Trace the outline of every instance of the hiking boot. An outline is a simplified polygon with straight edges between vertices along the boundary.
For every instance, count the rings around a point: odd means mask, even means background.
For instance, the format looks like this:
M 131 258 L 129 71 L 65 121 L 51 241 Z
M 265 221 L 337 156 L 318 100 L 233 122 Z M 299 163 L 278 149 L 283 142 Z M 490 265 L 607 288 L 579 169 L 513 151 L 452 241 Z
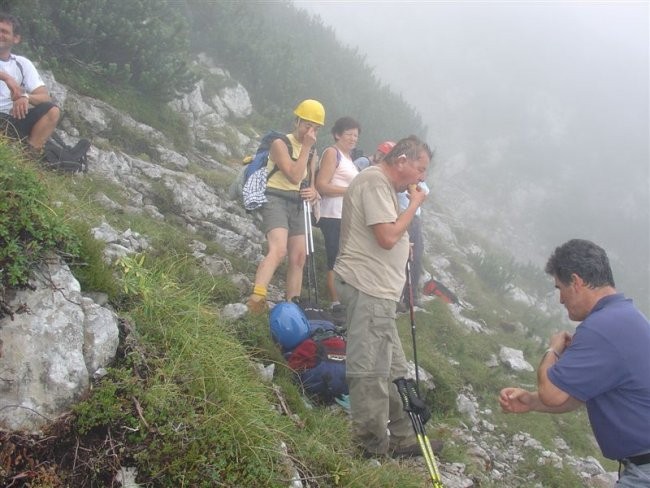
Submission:
M 402 447 L 395 448 L 390 450 L 389 453 L 390 457 L 395 458 L 410 458 L 415 457 L 422 456 L 422 452 L 419 443 L 415 443 L 410 445 Z M 439 440 L 434 439 L 429 440 L 434 455 L 438 455 L 442 450 L 444 446 L 443 442 Z
M 265 298 L 258 295 L 252 294 L 249 298 L 246 303 L 248 309 L 251 314 L 260 315 L 268 312 L 268 305 Z
M 330 313 L 335 323 L 338 322 L 344 323 L 346 319 L 346 307 L 342 304 L 337 304 L 330 307 Z

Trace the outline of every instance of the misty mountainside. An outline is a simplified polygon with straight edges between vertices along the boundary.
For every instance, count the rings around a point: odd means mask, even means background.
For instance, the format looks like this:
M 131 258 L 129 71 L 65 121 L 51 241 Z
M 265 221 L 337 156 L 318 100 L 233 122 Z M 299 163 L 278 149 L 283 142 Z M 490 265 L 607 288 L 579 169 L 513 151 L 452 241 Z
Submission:
M 647 316 L 650 312 L 650 165 L 648 77 L 650 58 L 647 4 L 498 2 L 318 2 L 294 0 L 294 4 L 331 25 L 340 39 L 364 53 L 376 72 L 418 110 L 427 126 L 429 141 L 437 150 L 430 180 L 441 206 L 502 249 L 506 248 L 521 262 L 542 266 L 554 247 L 572 238 L 586 238 L 598 243 L 608 251 L 618 289 L 632 299 Z
M 168 136 L 104 102 L 80 94 L 47 75 L 48 86 L 65 113 L 59 131 L 72 144 L 80 135 L 92 139 L 88 174 L 72 175 L 41 174 L 52 194 L 52 205 L 68 220 L 84 222 L 110 274 L 103 277 L 80 275 L 82 292 L 105 292 L 108 304 L 122 320 L 118 353 L 106 375 L 91 382 L 83 401 L 59 405 L 61 417 L 41 426 L 35 438 L 18 432 L 3 434 L 3 444 L 21 453 L 21 462 L 5 451 L 1 458 L 15 463 L 3 480 L 29 479 L 57 486 L 126 486 L 128 480 L 140 486 L 426 486 L 427 473 L 422 461 L 369 461 L 359 457 L 350 439 L 346 412 L 336 406 L 319 406 L 300 394 L 269 336 L 267 318 L 250 317 L 244 305 L 265 241 L 252 216 L 228 196 L 228 187 L 238 171 L 225 161 L 251 152 L 264 129 L 254 130 L 250 122 L 256 112 L 245 87 L 204 53 L 196 59 L 206 74 L 187 95 L 168 104 L 190 126 L 191 144 L 179 151 Z M 416 315 L 418 356 L 433 418 L 428 425 L 429 436 L 443 439 L 446 446 L 438 460 L 445 487 L 608 486 L 612 484 L 587 426 L 584 411 L 561 417 L 511 417 L 499 413 L 496 398 L 499 388 L 510 384 L 534 385 L 533 366 L 544 351 L 548 332 L 562 320 L 562 313 L 540 283 L 541 270 L 517 264 L 506 252 L 488 246 L 453 218 L 441 212 L 433 197 L 425 206 L 426 272 L 447 286 L 458 299 L 456 304 L 428 296 Z M 411 325 L 404 315 L 398 324 L 407 355 L 412 358 Z M 269 298 L 281 301 L 284 271 L 278 270 Z M 324 275 L 323 242 L 316 232 L 318 270 Z M 23 460 L 47 464 L 50 469 L 21 470 Z M 90 240 L 82 254 L 89 261 L 92 257 Z
M 57 52 L 57 58 L 40 58 L 47 84 L 64 114 L 58 130 L 70 144 L 82 136 L 91 140 L 89 172 L 74 176 L 43 172 L 25 162 L 10 163 L 35 174 L 50 212 L 61 217 L 80 241 L 78 257 L 68 263 L 77 280 L 69 285 L 85 299 L 99 300 L 119 318 L 119 345 L 109 367 L 66 400 L 52 399 L 46 421 L 32 432 L 0 431 L 0 481 L 17 486 L 223 486 L 235 487 L 428 486 L 426 470 L 421 461 L 362 460 L 352 442 L 345 410 L 317 404 L 303 396 L 269 334 L 267 317 L 252 317 L 243 306 L 265 245 L 254 214 L 247 214 L 227 193 L 244 156 L 253 152 L 261 134 L 271 128 L 291 130 L 293 106 L 302 98 L 316 98 L 325 102 L 328 128 L 338 116 L 351 115 L 361 120 L 363 147 L 370 148 L 387 136 L 394 138 L 425 131 L 416 113 L 366 68 L 361 55 L 338 45 L 332 32 L 294 12 L 287 3 L 227 2 L 73 2 L 28 0 L 19 4 L 0 2 L 19 12 L 42 12 L 26 17 L 33 54 Z M 429 296 L 415 315 L 418 354 L 426 400 L 434 415 L 427 425 L 429 435 L 446 442 L 438 463 L 446 487 L 554 487 L 611 486 L 615 464 L 601 458 L 582 410 L 565 415 L 505 416 L 495 401 L 500 388 L 514 384 L 534 388 L 536 366 L 554 329 L 571 327 L 552 290 L 552 283 L 536 265 L 515 261 L 508 246 L 497 247 L 453 213 L 432 180 L 433 190 L 424 207 L 425 275 L 443 283 L 459 299 L 454 304 Z M 408 359 L 412 359 L 412 325 L 406 315 L 397 323 Z M 315 231 L 319 291 L 324 289 L 324 252 L 320 232 Z M 282 300 L 284 269 L 279 269 L 271 285 L 269 300 Z M 330 71 L 353 73 L 345 90 L 331 82 Z M 144 52 L 152 59 L 163 48 L 162 65 L 133 66 Z M 180 76 L 178 97 L 168 95 L 169 81 L 187 68 L 194 76 Z M 47 393 L 46 374 L 19 378 Z M 53 369 L 68 381 L 71 366 L 63 354 Z M 5 381 L 13 367 L 2 362 L 3 387 L 21 391 L 20 382 Z M 0 323 L 0 341 L 12 330 L 8 315 Z M 317 144 L 322 150 L 331 140 L 324 129 Z M 174 23 L 182 13 L 190 30 Z M 86 344 L 90 342 L 61 336 L 58 340 Z M 80 16 L 102 22 L 69 22 Z M 53 28 L 43 29 L 42 19 L 51 19 Z M 253 24 L 259 36 L 244 36 Z M 295 30 L 280 28 L 293 21 Z M 27 361 L 42 359 L 37 351 Z M 146 90 L 136 85 L 147 79 Z
M 510 62 L 535 42 L 536 27 L 529 36 L 516 11 L 550 18 L 564 29 L 580 18 L 581 7 L 559 6 L 555 16 L 551 7 L 470 6 L 435 4 L 377 5 L 377 24 L 371 21 L 372 8 L 362 2 L 307 6 L 297 1 L 262 2 L 142 0 L 109 4 L 101 0 L 76 1 L 64 0 L 0 0 L 0 8 L 22 17 L 24 33 L 16 52 L 32 57 L 57 74 L 58 80 L 76 87 L 81 94 L 112 101 L 115 107 L 137 112 L 138 119 L 154 127 L 173 126 L 174 118 L 149 109 L 191 90 L 203 73 L 192 61 L 199 52 L 206 52 L 244 85 L 255 107 L 254 124 L 261 127 L 287 127 L 288 108 L 304 98 L 316 98 L 326 106 L 328 123 L 350 114 L 362 123 L 360 147 L 370 154 L 379 142 L 412 133 L 427 139 L 437 155 L 428 181 L 442 207 L 500 248 L 506 249 L 521 263 L 541 267 L 554 247 L 574 237 L 592 239 L 608 250 L 620 291 L 633 298 L 641 310 L 650 314 L 650 254 L 647 122 L 647 96 L 629 108 L 618 124 L 610 116 L 620 112 L 624 92 L 636 93 L 646 77 L 647 59 L 637 55 L 642 49 L 616 37 L 608 29 L 597 37 L 579 36 L 565 47 L 561 38 L 548 39 L 541 60 L 532 50 L 530 70 Z M 421 42 L 413 38 L 423 29 L 432 31 L 430 48 L 412 49 Z M 394 21 L 396 34 L 409 25 L 403 35 L 372 43 L 378 32 L 390 31 Z M 178 126 L 172 136 L 178 148 L 185 144 L 184 127 Z M 621 29 L 625 25 L 615 12 L 601 21 Z M 576 67 L 558 70 L 540 62 L 548 58 Z M 494 47 L 505 42 L 514 53 L 495 58 Z M 601 61 L 616 59 L 605 79 L 600 75 Z M 510 25 L 491 39 L 488 26 Z M 309 14 L 328 8 L 335 17 Z M 438 35 L 451 32 L 451 43 L 444 43 Z M 592 13 L 586 12 L 583 22 L 591 27 Z M 470 15 L 480 10 L 490 15 Z M 595 64 L 598 74 L 591 78 Z

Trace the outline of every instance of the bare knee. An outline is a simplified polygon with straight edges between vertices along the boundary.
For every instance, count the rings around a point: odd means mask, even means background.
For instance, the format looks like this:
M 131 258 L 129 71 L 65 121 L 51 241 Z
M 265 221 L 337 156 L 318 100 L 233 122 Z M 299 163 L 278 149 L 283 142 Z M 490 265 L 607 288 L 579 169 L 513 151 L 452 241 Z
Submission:
M 46 125 L 53 130 L 56 128 L 60 118 L 60 111 L 59 107 L 55 106 L 48 110 L 44 116 L 46 120 Z
M 287 249 L 285 248 L 270 248 L 267 255 L 267 258 L 274 261 L 274 262 L 279 263 L 287 256 Z
M 60 114 L 60 110 L 57 106 L 53 106 L 39 119 L 31 129 L 28 141 L 32 146 L 38 149 L 42 148 L 45 142 L 55 130 L 59 120 Z
M 306 253 L 302 251 L 298 251 L 300 252 L 295 252 L 290 254 L 289 257 L 289 265 L 293 266 L 302 267 L 303 267 L 306 261 Z

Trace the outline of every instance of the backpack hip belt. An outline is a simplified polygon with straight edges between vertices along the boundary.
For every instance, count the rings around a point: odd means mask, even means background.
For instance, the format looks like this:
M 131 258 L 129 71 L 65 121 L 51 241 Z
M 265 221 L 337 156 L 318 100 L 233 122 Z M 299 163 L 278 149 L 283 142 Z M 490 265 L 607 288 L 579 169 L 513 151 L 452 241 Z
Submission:
M 266 193 L 268 195 L 275 196 L 287 200 L 298 203 L 303 202 L 299 191 L 291 190 L 284 190 L 268 187 L 267 186 Z

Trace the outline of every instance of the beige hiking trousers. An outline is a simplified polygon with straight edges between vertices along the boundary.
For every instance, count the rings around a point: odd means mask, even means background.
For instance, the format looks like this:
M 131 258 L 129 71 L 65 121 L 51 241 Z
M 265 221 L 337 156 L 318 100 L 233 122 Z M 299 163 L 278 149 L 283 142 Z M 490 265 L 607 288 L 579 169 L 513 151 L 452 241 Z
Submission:
M 346 325 L 347 329 L 346 376 L 348 382 L 352 424 L 354 437 L 367 452 L 373 454 L 385 454 L 391 449 L 412 445 L 417 442 L 409 416 L 403 410 L 403 406 L 396 387 L 392 382 L 395 378 L 407 376 L 407 363 L 396 327 L 396 301 L 372 297 L 343 282 L 339 276 L 335 274 L 335 285 L 341 301 L 346 307 L 347 313 Z M 390 432 L 390 438 L 387 432 L 387 427 Z

